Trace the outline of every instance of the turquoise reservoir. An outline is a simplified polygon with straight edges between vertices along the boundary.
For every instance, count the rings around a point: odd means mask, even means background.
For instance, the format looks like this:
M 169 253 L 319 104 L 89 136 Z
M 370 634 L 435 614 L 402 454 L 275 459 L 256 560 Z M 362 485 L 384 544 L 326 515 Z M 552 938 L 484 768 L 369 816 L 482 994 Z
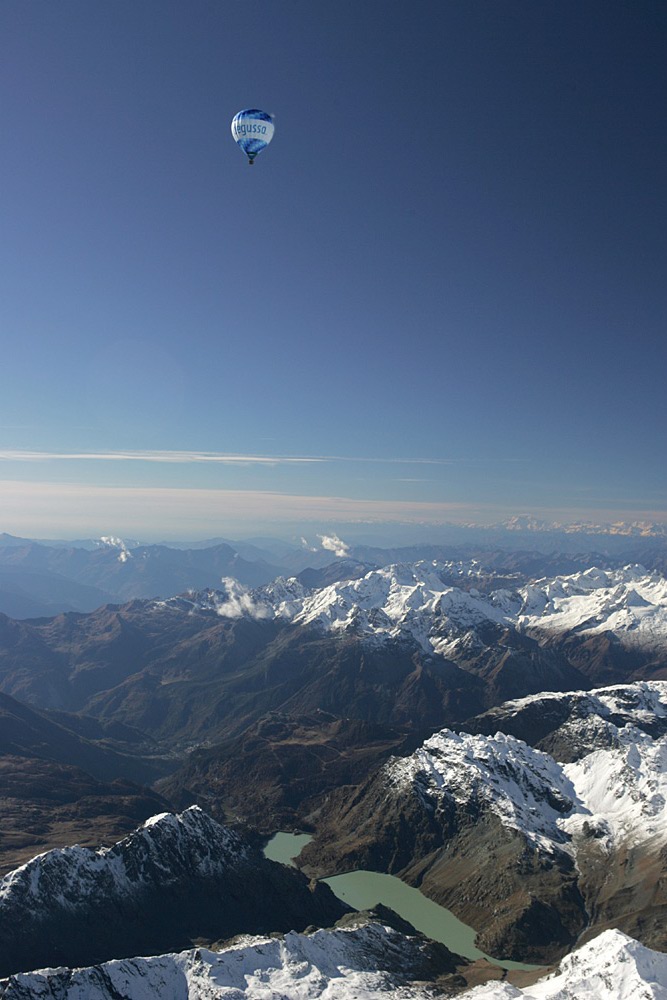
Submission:
M 488 956 L 475 946 L 476 931 L 461 921 L 450 911 L 427 898 L 417 889 L 407 885 L 395 876 L 371 871 L 360 870 L 323 879 L 337 897 L 350 906 L 359 910 L 369 909 L 380 903 L 389 907 L 428 937 L 444 944 L 453 952 L 471 960 L 483 958 L 504 969 L 538 970 L 539 966 L 501 960 Z M 291 865 L 302 849 L 312 838 L 306 834 L 276 833 L 266 846 L 264 853 L 268 859 Z

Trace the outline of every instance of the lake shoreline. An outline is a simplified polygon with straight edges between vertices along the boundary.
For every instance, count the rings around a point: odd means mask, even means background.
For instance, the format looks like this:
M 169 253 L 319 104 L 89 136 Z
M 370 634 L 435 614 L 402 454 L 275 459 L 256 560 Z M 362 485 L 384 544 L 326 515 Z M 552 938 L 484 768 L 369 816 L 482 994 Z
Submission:
M 440 906 L 421 893 L 419 889 L 409 886 L 393 875 L 363 870 L 355 870 L 319 879 L 329 886 L 339 899 L 356 910 L 371 909 L 378 904 L 385 905 L 411 924 L 417 931 L 443 944 L 453 952 L 473 962 L 481 959 L 506 970 L 534 971 L 544 967 L 495 958 L 486 954 L 476 947 L 477 931 L 460 921 L 450 910 Z M 310 834 L 277 832 L 265 845 L 264 854 L 268 859 L 295 867 L 294 860 L 300 852 L 313 838 Z

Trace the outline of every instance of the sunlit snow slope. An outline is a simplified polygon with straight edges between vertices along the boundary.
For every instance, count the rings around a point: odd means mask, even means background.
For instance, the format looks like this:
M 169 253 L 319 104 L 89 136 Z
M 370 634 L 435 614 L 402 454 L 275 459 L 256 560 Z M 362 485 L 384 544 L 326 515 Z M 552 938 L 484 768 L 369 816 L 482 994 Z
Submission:
M 609 930 L 563 959 L 556 973 L 523 990 L 507 984 L 492 983 L 461 994 L 459 1000 L 665 1000 L 667 996 L 667 955 L 649 949 L 617 930 Z

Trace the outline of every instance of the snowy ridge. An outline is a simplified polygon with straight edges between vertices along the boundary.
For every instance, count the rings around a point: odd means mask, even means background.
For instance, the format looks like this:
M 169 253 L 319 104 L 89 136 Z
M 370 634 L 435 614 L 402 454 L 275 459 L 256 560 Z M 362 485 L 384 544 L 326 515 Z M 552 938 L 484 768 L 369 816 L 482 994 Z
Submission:
M 379 924 L 370 923 L 361 927 L 318 931 L 310 935 L 287 933 L 283 939 L 246 937 L 218 953 L 200 949 L 154 957 L 113 961 L 85 969 L 49 969 L 15 975 L 2 983 L 4 1000 L 131 1000 L 153 1000 L 156 996 L 181 1000 L 371 1000 L 388 996 L 403 1000 L 428 1000 L 435 995 L 427 983 L 409 983 L 408 972 L 414 958 L 415 941 Z M 617 930 L 608 930 L 563 959 L 557 972 L 524 989 L 497 981 L 459 994 L 461 1000 L 665 1000 L 667 996 L 667 956 L 644 946 Z
M 625 841 L 636 844 L 655 838 L 661 842 L 667 840 L 667 738 L 656 740 L 629 725 L 618 731 L 620 747 L 594 751 L 575 763 L 565 765 L 563 771 L 572 782 L 583 807 L 561 824 L 573 835 L 582 831 L 584 823 L 604 834 L 609 842 L 619 843 Z
M 370 923 L 362 927 L 321 930 L 309 935 L 290 932 L 282 938 L 243 937 L 233 946 L 217 952 L 200 949 L 150 958 L 137 958 L 110 962 L 89 969 L 71 970 L 48 970 L 17 974 L 5 982 L 4 1000 L 83 1000 L 118 1000 L 153 1000 L 157 997 L 197 1000 L 271 1000 L 288 997 L 292 1000 L 335 999 L 373 1000 L 390 995 L 403 1000 L 425 1000 L 433 995 L 430 990 L 404 985 L 408 977 L 397 972 L 414 964 L 414 954 L 419 947 L 391 928 Z
M 653 728 L 657 720 L 667 719 L 667 681 L 639 681 L 629 684 L 614 685 L 589 691 L 557 692 L 543 692 L 504 702 L 500 707 L 506 716 L 516 715 L 528 705 L 549 701 L 567 701 L 580 719 L 593 714 L 603 719 L 613 718 L 626 724 L 633 724 L 640 728 Z
M 657 738 L 667 734 L 667 681 L 638 681 L 630 684 L 616 685 L 591 691 L 557 692 L 546 692 L 506 702 L 487 713 L 488 724 L 508 723 L 531 710 L 549 715 L 558 705 L 562 705 L 568 717 L 558 728 L 557 733 L 571 760 L 580 759 L 595 750 L 617 748 L 634 741 L 642 742 L 644 733 Z
M 511 736 L 499 733 L 494 737 L 474 736 L 445 729 L 431 737 L 410 757 L 392 760 L 385 766 L 384 773 L 389 784 L 406 789 L 414 788 L 437 806 L 440 800 L 448 798 L 465 807 L 473 804 L 488 808 L 497 815 L 505 826 L 519 831 L 537 846 L 551 853 L 556 845 L 565 848 L 569 846 L 569 835 L 559 826 L 559 821 L 578 807 L 575 787 L 562 768 L 550 757 Z
M 238 836 L 215 822 L 194 805 L 179 815 L 164 813 L 151 818 L 130 835 L 112 847 L 95 850 L 78 846 L 55 849 L 35 857 L 0 880 L 0 918 L 10 920 L 21 910 L 55 907 L 74 911 L 90 897 L 99 895 L 121 897 L 131 892 L 138 884 L 159 882 L 162 886 L 181 877 L 185 865 L 194 876 L 204 876 L 216 871 L 222 871 L 232 862 L 244 857 L 247 849 Z
M 397 564 L 370 571 L 362 578 L 340 582 L 310 591 L 297 580 L 280 578 L 267 586 L 250 591 L 233 580 L 224 579 L 223 589 L 157 602 L 155 606 L 207 611 L 231 618 L 243 616 L 283 620 L 341 634 L 352 633 L 377 642 L 407 640 L 428 652 L 448 656 L 455 655 L 458 643 L 475 642 L 475 629 L 491 624 L 501 629 L 512 628 L 540 637 L 546 633 L 573 632 L 591 634 L 613 631 L 626 645 L 650 649 L 667 649 L 667 579 L 636 565 L 609 572 L 594 568 L 571 575 L 533 581 L 513 592 L 503 588 L 485 595 L 469 585 L 468 590 L 445 583 L 445 579 L 464 578 L 471 584 L 480 573 L 480 564 L 421 561 L 411 564 Z
M 507 984 L 493 983 L 460 994 L 460 1000 L 665 1000 L 667 996 L 667 955 L 651 950 L 617 930 L 608 930 L 563 959 L 556 973 L 523 990 Z
M 431 737 L 408 758 L 394 758 L 382 770 L 388 785 L 417 792 L 437 807 L 447 799 L 462 806 L 481 805 L 496 814 L 505 826 L 519 831 L 531 842 L 546 852 L 560 849 L 575 853 L 577 837 L 593 829 L 600 844 L 610 848 L 623 842 L 638 844 L 654 838 L 661 843 L 667 841 L 667 735 L 656 739 L 630 722 L 619 726 L 609 720 L 613 710 L 633 704 L 640 721 L 652 705 L 657 714 L 664 714 L 667 697 L 667 682 L 637 683 L 581 694 L 589 713 L 568 723 L 576 734 L 578 724 L 583 727 L 583 742 L 589 737 L 591 726 L 604 725 L 606 747 L 592 750 L 576 762 L 563 765 L 515 737 L 501 733 L 491 736 L 472 735 L 444 730 Z M 546 696 L 537 695 L 505 705 L 518 707 Z
M 621 570 L 605 571 L 594 568 L 569 576 L 555 578 L 551 581 L 540 581 L 529 587 L 523 588 L 524 604 L 518 617 L 519 624 L 529 628 L 540 628 L 555 631 L 582 631 L 593 634 L 602 631 L 610 631 L 623 636 L 628 644 L 657 645 L 664 643 L 667 632 L 667 580 L 656 573 L 648 574 L 642 566 L 634 565 Z

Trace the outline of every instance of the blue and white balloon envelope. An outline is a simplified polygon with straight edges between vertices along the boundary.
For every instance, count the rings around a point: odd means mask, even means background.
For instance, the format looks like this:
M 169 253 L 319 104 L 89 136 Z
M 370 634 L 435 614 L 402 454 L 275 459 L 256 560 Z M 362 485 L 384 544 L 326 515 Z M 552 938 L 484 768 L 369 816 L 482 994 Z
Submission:
M 274 126 L 272 116 L 265 112 L 258 109 L 247 109 L 241 111 L 234 116 L 231 125 L 231 129 L 233 137 L 243 152 L 247 155 L 250 165 L 254 162 L 254 158 L 267 147 L 274 134 Z

